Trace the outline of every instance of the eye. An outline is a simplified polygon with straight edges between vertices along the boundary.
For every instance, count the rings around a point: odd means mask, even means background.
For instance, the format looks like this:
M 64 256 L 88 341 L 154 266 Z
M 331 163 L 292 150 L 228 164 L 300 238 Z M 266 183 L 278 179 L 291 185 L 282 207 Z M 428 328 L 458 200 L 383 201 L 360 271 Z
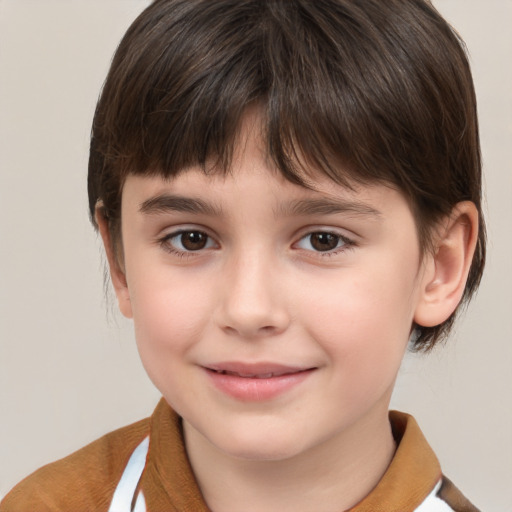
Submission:
M 331 252 L 345 247 L 351 245 L 350 241 L 346 238 L 338 234 L 329 232 L 320 231 L 308 234 L 299 240 L 297 246 L 302 249 L 318 252 Z
M 215 243 L 212 238 L 202 231 L 196 230 L 181 230 L 181 231 L 173 233 L 167 236 L 162 240 L 162 244 L 174 252 L 192 252 L 215 247 Z

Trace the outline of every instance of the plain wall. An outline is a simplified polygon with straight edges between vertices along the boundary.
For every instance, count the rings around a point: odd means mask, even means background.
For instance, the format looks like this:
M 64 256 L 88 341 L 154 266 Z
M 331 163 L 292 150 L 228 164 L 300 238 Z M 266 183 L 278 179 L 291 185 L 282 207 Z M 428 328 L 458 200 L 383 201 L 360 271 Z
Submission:
M 0 0 L 0 493 L 5 494 L 17 481 L 43 464 L 64 456 L 109 431 L 150 414 L 159 397 L 140 365 L 130 325 L 104 300 L 102 252 L 87 216 L 86 179 L 88 140 L 95 103 L 115 47 L 129 24 L 149 1 L 143 0 Z M 478 94 L 487 196 L 486 212 L 490 238 L 488 266 L 481 289 L 447 345 L 428 356 L 407 356 L 398 382 L 392 406 L 413 413 L 439 457 L 445 472 L 485 512 L 510 510 L 512 499 L 512 70 L 512 0 L 436 0 L 435 5 L 453 23 L 468 45 Z

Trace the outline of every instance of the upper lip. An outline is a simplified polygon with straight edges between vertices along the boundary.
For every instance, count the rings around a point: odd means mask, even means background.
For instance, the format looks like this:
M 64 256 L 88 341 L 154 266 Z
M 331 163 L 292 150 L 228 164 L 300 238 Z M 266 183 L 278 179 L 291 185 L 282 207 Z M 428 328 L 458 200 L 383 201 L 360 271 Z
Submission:
M 313 369 L 313 367 L 301 366 L 293 366 L 267 362 L 257 363 L 229 362 L 220 362 L 222 363 L 209 364 L 205 366 L 206 369 L 222 373 L 230 374 L 250 378 L 269 378 L 271 377 L 297 373 L 304 371 Z

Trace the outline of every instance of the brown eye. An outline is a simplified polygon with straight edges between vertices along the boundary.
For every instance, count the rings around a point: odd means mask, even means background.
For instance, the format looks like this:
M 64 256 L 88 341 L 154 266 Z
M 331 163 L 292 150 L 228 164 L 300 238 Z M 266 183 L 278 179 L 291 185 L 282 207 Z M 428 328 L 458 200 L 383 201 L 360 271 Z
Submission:
M 208 236 L 204 233 L 197 231 L 187 231 L 180 234 L 180 240 L 181 244 L 185 250 L 191 251 L 195 251 L 200 250 L 206 247 L 208 240 Z
M 179 253 L 183 254 L 187 253 L 200 251 L 204 249 L 210 249 L 216 247 L 215 241 L 207 234 L 201 231 L 195 230 L 183 230 L 171 234 L 165 237 L 160 241 L 163 248 L 172 253 Z
M 320 231 L 316 232 L 311 232 L 300 239 L 297 243 L 297 247 L 304 250 L 320 253 L 335 253 L 345 249 L 353 245 L 351 241 L 343 236 L 342 235 L 326 231 Z
M 331 233 L 320 232 L 316 233 L 309 234 L 311 246 L 316 250 L 319 251 L 329 251 L 335 249 L 338 245 L 340 241 L 340 237 Z

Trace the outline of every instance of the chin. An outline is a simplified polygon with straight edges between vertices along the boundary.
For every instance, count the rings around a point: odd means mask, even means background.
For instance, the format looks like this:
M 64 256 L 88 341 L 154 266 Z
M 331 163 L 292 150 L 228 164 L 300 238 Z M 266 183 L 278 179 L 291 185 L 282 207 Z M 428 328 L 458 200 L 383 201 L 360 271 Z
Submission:
M 218 442 L 214 443 L 219 450 L 234 458 L 249 461 L 282 461 L 292 458 L 305 449 L 300 443 L 299 439 L 295 439 L 286 432 L 278 432 L 282 435 L 269 434 L 262 429 L 258 432 L 254 432 L 252 436 L 248 431 L 242 432 L 238 431 L 236 434 L 228 433 Z

